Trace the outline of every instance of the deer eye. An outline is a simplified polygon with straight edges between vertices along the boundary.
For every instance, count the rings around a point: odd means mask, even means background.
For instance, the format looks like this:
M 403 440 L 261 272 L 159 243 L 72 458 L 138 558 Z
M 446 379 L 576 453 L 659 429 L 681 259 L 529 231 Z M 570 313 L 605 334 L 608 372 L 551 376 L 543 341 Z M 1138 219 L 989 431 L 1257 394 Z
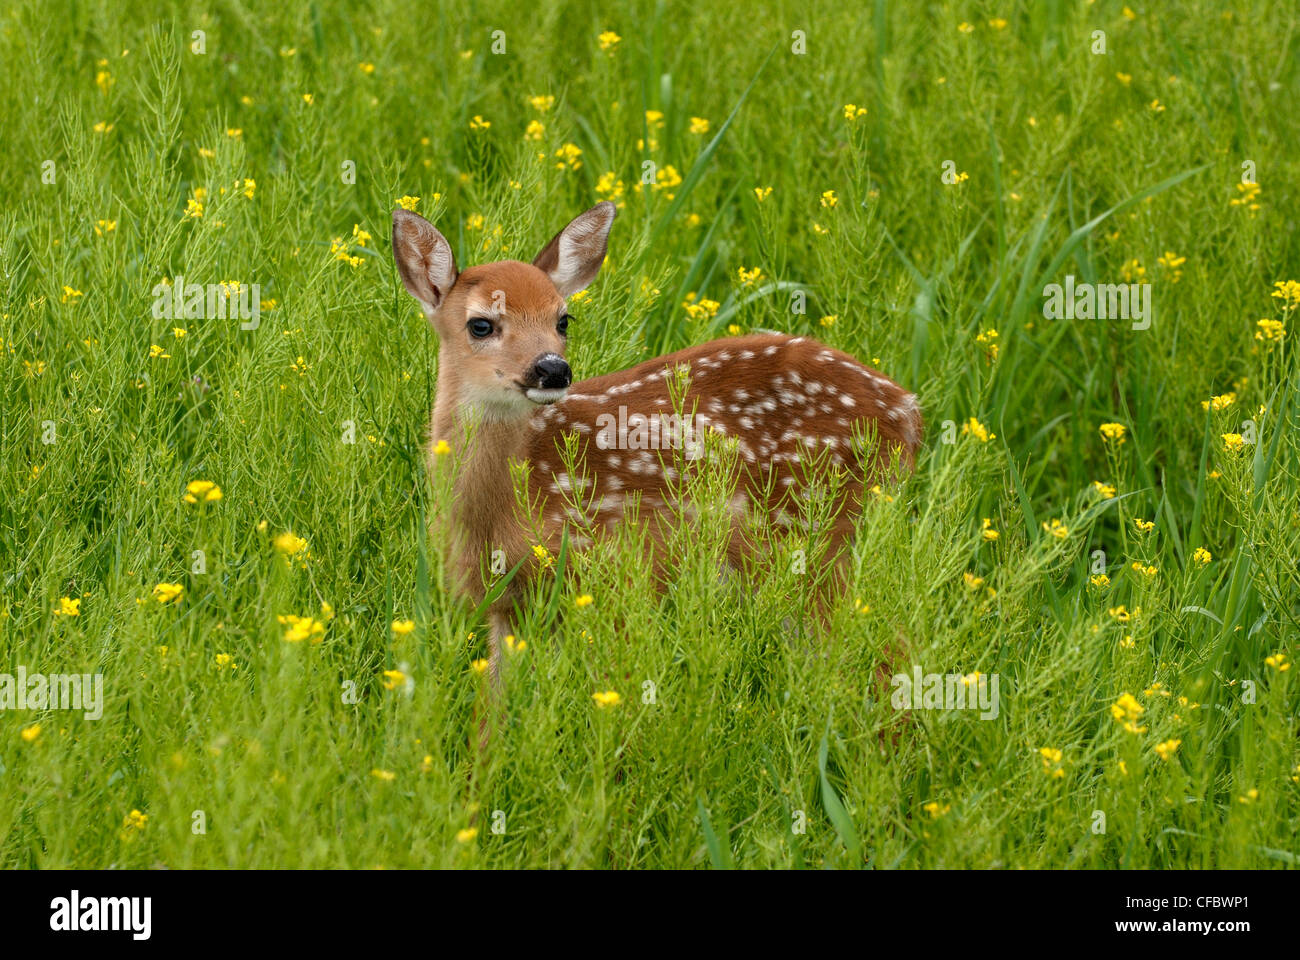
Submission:
M 482 339 L 488 337 L 493 333 L 494 329 L 493 323 L 489 320 L 482 318 L 476 318 L 469 321 L 467 325 L 472 336 L 477 339 Z
M 562 336 L 567 336 L 568 323 L 570 319 L 569 315 L 565 314 L 558 321 L 556 327 L 558 333 Z

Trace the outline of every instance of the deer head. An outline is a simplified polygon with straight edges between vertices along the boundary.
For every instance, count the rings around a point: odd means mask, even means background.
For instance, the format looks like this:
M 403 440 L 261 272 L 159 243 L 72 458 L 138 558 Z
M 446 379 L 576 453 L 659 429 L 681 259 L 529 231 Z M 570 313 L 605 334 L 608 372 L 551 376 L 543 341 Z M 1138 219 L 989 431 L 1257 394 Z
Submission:
M 446 396 L 457 411 L 469 409 L 488 420 L 515 420 L 527 417 L 536 407 L 563 399 L 573 377 L 565 357 L 568 319 L 566 297 L 587 287 L 595 279 L 606 253 L 608 235 L 617 211 L 611 202 L 603 202 L 576 217 L 545 246 L 531 264 L 508 259 L 458 271 L 449 242 L 431 223 L 415 213 L 400 209 L 393 213 L 393 254 L 405 288 L 418 301 L 439 337 L 439 400 Z

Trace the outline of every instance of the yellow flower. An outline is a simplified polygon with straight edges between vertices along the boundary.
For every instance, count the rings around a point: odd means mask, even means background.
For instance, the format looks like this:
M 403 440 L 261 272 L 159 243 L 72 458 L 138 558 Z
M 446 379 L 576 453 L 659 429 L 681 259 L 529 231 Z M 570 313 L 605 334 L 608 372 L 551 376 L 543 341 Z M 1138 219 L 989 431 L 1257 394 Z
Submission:
M 458 831 L 456 835 L 456 841 L 461 844 L 465 844 L 474 840 L 478 834 L 478 828 L 472 827 L 464 829 Z
M 200 502 L 213 502 L 221 500 L 223 495 L 220 487 L 211 481 L 195 480 L 186 485 L 186 493 L 183 499 L 185 503 L 194 504 Z
M 405 673 L 400 670 L 385 670 L 382 675 L 385 679 L 383 685 L 386 690 L 392 691 L 405 684 L 407 678 Z
M 710 319 L 716 316 L 721 304 L 717 301 L 706 298 L 696 301 L 696 292 L 690 292 L 682 305 L 692 319 Z
M 1162 760 L 1168 761 L 1176 752 L 1181 743 L 1181 739 L 1171 739 L 1160 743 L 1155 746 L 1155 750 Z
M 1212 556 L 1210 552 L 1204 547 L 1198 547 L 1194 552 L 1193 557 L 1194 561 L 1204 566 L 1211 562 Z
M 290 614 L 277 616 L 277 621 L 287 628 L 283 636 L 283 641 L 291 643 L 298 643 L 309 639 L 313 644 L 322 642 L 326 628 L 325 624 L 309 616 L 305 617 Z
M 747 270 L 743 267 L 738 267 L 738 279 L 743 286 L 748 286 L 763 279 L 762 269 L 758 267 Z
M 53 609 L 56 615 L 71 616 L 80 616 L 80 609 L 81 598 L 60 597 L 58 602 L 59 606 Z
M 1121 423 L 1104 423 L 1100 425 L 1099 429 L 1102 435 L 1107 441 L 1114 442 L 1121 444 L 1126 441 L 1126 427 Z
M 415 629 L 415 624 L 413 620 L 394 620 L 391 624 L 392 633 L 402 636 L 410 634 Z
M 42 730 L 41 725 L 37 724 L 32 724 L 21 729 L 20 734 L 21 739 L 25 742 L 30 743 L 36 740 L 39 736 Z
M 517 640 L 513 634 L 509 634 L 503 639 L 507 648 L 512 654 L 522 652 L 526 649 L 527 645 L 525 641 Z
M 1152 111 L 1157 113 L 1166 111 L 1165 105 L 1161 104 L 1158 98 L 1150 102 L 1149 107 Z
M 832 208 L 836 206 L 838 202 L 836 194 L 834 190 L 827 190 L 822 193 L 820 200 L 821 206 L 828 208 Z
M 1158 569 L 1153 566 L 1145 566 L 1139 562 L 1133 562 L 1131 567 L 1136 573 L 1149 579 L 1157 575 Z
M 1117 492 L 1115 486 L 1098 481 L 1093 481 L 1092 485 L 1094 489 L 1102 498 L 1107 499 L 1115 497 Z
M 112 131 L 115 125 L 101 120 L 93 125 L 93 131 L 100 134 L 106 134 Z
M 1285 324 L 1281 321 L 1265 318 L 1256 322 L 1259 328 L 1254 335 L 1255 340 L 1270 342 L 1279 342 L 1285 337 Z
M 690 117 L 689 132 L 695 135 L 699 135 L 708 134 L 710 127 L 710 120 L 700 117 Z
M 314 104 L 314 94 L 310 93 L 305 93 L 300 97 L 306 105 L 310 106 Z
M 950 811 L 952 805 L 948 804 L 942 805 L 936 801 L 931 801 L 922 805 L 922 810 L 928 814 L 932 820 L 936 820 L 940 818 Z
M 597 194 L 606 199 L 615 200 L 621 198 L 624 192 L 625 186 L 622 180 L 618 179 L 613 171 L 608 171 L 600 176 L 595 187 Z
M 1157 262 L 1162 266 L 1169 269 L 1176 269 L 1182 266 L 1186 261 L 1186 257 L 1180 257 L 1171 251 L 1166 251 L 1163 255 L 1157 258 Z
M 1063 755 L 1061 750 L 1049 747 L 1042 747 L 1038 751 L 1043 763 L 1044 772 L 1052 778 L 1064 778 L 1064 771 L 1061 766 Z
M 1259 792 L 1257 788 L 1251 788 L 1245 793 L 1247 794 L 1238 797 L 1238 801 L 1243 804 L 1251 804 L 1258 800 Z
M 100 70 L 96 72 L 95 82 L 101 93 L 107 96 L 115 81 L 111 74 L 108 70 Z
M 1123 86 L 1130 86 L 1132 79 L 1132 75 L 1121 72 L 1117 72 L 1116 77 Z
M 554 155 L 559 161 L 554 167 L 562 170 L 566 169 L 576 171 L 582 167 L 581 155 L 584 152 L 573 143 L 566 143 L 557 150 Z
M 958 31 L 964 34 L 969 34 L 973 32 L 975 28 L 972 24 L 962 21 L 964 22 L 959 23 L 957 27 Z
M 481 675 L 488 669 L 490 662 L 486 659 L 479 658 L 471 661 L 471 667 L 474 672 Z
M 1134 521 L 1135 526 L 1140 533 L 1148 533 L 1152 531 L 1155 525 L 1154 522 L 1145 520 L 1141 518 L 1135 518 Z
M 981 522 L 981 536 L 984 541 L 991 542 L 997 541 L 1000 534 L 992 525 L 993 521 L 989 518 L 983 518 Z
M 375 66 L 373 63 L 363 61 L 358 64 L 360 71 L 368 75 L 374 74 Z
M 859 118 L 867 114 L 867 109 L 850 103 L 844 105 L 843 110 L 843 114 L 846 121 L 853 123 Z
M 124 818 L 123 825 L 123 829 L 130 830 L 141 831 L 147 826 L 148 816 L 137 809 L 132 809 L 128 815 Z
M 1262 190 L 1261 184 L 1256 183 L 1236 183 L 1235 188 L 1242 195 L 1229 201 L 1229 206 L 1242 206 L 1247 208 L 1252 214 L 1260 209 L 1258 198 Z
M 1124 693 L 1110 708 L 1111 715 L 1116 721 L 1121 723 L 1126 731 L 1135 734 L 1145 732 L 1146 728 L 1137 726 L 1137 722 L 1141 715 L 1145 712 L 1145 708 L 1130 693 Z
M 156 344 L 151 344 L 149 351 L 149 355 L 151 359 L 170 359 L 171 355 L 167 354 L 164 348 Z
M 1221 435 L 1224 445 L 1225 451 L 1234 453 L 1239 452 L 1244 448 L 1244 440 L 1241 434 L 1235 433 L 1226 433 Z
M 1291 666 L 1285 653 L 1279 652 L 1265 658 L 1265 664 L 1279 672 L 1286 672 Z
M 224 653 L 215 655 L 214 662 L 218 669 L 235 668 L 231 655 Z
M 541 122 L 534 119 L 529 122 L 524 133 L 524 139 L 532 141 L 538 141 L 542 140 L 545 133 L 545 127 Z
M 239 140 L 242 139 L 242 129 L 236 128 L 227 128 L 225 133 L 228 138 Z
M 174 338 L 180 339 L 187 335 L 188 331 L 184 328 L 177 327 L 173 327 L 173 330 L 172 330 Z
M 962 425 L 962 433 L 971 435 L 980 441 L 986 443 L 996 438 L 996 434 L 990 433 L 986 427 L 975 418 L 971 417 Z
M 1108 612 L 1117 622 L 1126 623 L 1131 619 L 1132 615 L 1127 609 L 1125 605 L 1109 608 Z
M 536 95 L 528 98 L 528 103 L 536 110 L 541 113 L 547 112 L 553 107 L 555 100 L 554 96 L 550 95 Z
M 664 190 L 673 188 L 681 184 L 683 180 L 678 170 L 672 164 L 667 164 L 660 171 L 653 185 L 653 189 L 658 190 Z M 666 195 L 671 199 L 673 194 Z
M 470 120 L 469 128 L 476 131 L 481 130 L 488 130 L 491 126 L 491 122 L 483 119 L 481 115 L 476 115 Z
M 772 193 L 773 189 L 770 185 L 769 187 L 758 187 L 753 190 L 754 193 L 758 202 L 762 202 Z
M 250 178 L 245 178 L 243 181 L 243 192 L 246 198 L 253 200 L 256 188 L 256 181 Z
M 963 575 L 963 580 L 966 587 L 972 590 L 977 590 L 985 583 L 984 578 L 965 572 Z
M 308 542 L 291 531 L 287 531 L 274 538 L 273 543 L 275 550 L 288 556 L 294 556 L 304 551 Z
M 622 38 L 613 31 L 605 30 L 598 37 L 599 46 L 601 50 L 612 54 L 616 49 Z
M 546 546 L 539 544 L 533 545 L 532 549 L 535 559 L 542 569 L 547 569 L 554 565 L 555 560 Z
M 1045 521 L 1041 525 L 1043 530 L 1051 536 L 1059 540 L 1063 540 L 1069 537 L 1069 529 L 1058 518 L 1053 518 L 1050 523 Z
M 393 202 L 402 209 L 409 211 L 414 211 L 420 200 L 420 197 L 404 195 Z
M 152 591 L 152 595 L 155 600 L 161 604 L 174 603 L 179 601 L 184 591 L 184 585 L 177 583 L 171 583 L 161 582 L 156 584 Z
M 612 690 L 607 691 L 592 693 L 592 698 L 598 708 L 603 708 L 616 706 L 621 702 L 621 698 L 620 694 Z
M 446 440 L 438 440 L 433 449 L 433 453 L 437 456 L 444 456 L 451 453 L 451 448 Z
M 1217 412 L 1227 409 L 1236 403 L 1237 397 L 1236 392 L 1230 392 L 1223 395 L 1212 396 L 1209 400 L 1201 402 L 1202 410 L 1208 410 L 1212 409 Z
M 1290 309 L 1300 306 L 1300 282 L 1293 280 L 1288 281 L 1274 281 L 1275 290 L 1271 293 L 1271 297 L 1283 300 L 1285 309 Z
M 396 773 L 391 771 L 386 770 L 379 768 L 373 768 L 370 775 L 384 782 L 393 782 L 396 778 Z
M 84 294 L 80 291 L 64 284 L 62 291 L 61 303 L 77 302 Z
M 1110 578 L 1104 574 L 1098 574 L 1090 577 L 1090 584 L 1098 588 L 1104 588 L 1110 584 Z
M 1002 30 L 1008 25 L 1008 21 L 1000 17 L 996 17 L 988 20 L 988 25 L 995 30 Z
M 594 598 L 589 594 L 583 594 L 575 598 L 574 604 L 577 608 L 581 609 L 588 606 L 594 602 Z
M 115 231 L 117 226 L 117 221 L 113 220 L 106 220 L 102 219 L 97 221 L 94 230 L 97 236 L 101 236 Z

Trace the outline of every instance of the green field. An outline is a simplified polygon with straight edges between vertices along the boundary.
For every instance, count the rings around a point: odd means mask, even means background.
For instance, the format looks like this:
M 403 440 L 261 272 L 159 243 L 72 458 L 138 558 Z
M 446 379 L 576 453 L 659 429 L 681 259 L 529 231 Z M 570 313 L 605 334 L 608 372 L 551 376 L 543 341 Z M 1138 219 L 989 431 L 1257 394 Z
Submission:
M 1300 625 L 1300 406 L 1292 345 L 1300 299 L 1299 17 L 1288 3 L 1053 2 L 700 5 L 656 3 L 216 3 L 189 13 L 178 3 L 15 2 L 0 8 L 0 674 L 103 674 L 103 711 L 0 709 L 0 867 L 666 867 L 1285 868 L 1297 865 L 1300 803 L 1297 691 Z M 542 579 L 505 663 L 508 727 L 478 752 L 487 622 L 444 590 L 444 531 L 427 532 L 440 497 L 423 464 L 436 378 L 436 337 L 399 281 L 389 247 L 390 215 L 400 197 L 441 228 L 462 264 L 532 256 L 570 218 L 604 198 L 620 204 L 604 270 L 572 307 L 569 359 L 581 379 L 714 338 L 765 329 L 811 336 L 855 355 L 919 394 L 927 435 L 914 475 L 864 504 L 852 578 L 826 629 L 797 629 L 821 564 L 803 571 L 780 552 L 751 577 L 718 578 L 723 529 L 712 513 L 674 538 L 672 587 L 657 596 L 635 526 L 564 562 L 581 576 Z M 999 712 L 897 709 L 877 673 L 998 676 Z M 1150 283 L 1151 323 L 1044 316 L 1045 286 Z M 259 285 L 261 321 L 155 316 L 158 284 L 181 275 L 186 283 Z

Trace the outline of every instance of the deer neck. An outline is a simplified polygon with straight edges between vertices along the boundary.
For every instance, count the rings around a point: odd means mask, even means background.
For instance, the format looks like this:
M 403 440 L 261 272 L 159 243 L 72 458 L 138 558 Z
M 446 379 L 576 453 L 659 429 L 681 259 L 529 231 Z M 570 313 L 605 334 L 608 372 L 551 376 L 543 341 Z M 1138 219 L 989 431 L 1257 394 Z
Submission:
M 515 496 L 509 463 L 511 459 L 525 460 L 528 452 L 529 416 L 502 418 L 483 415 L 464 404 L 461 379 L 454 365 L 446 363 L 446 355 L 441 353 L 431 435 L 432 444 L 444 439 L 453 448 L 449 461 L 457 465 L 452 487 L 453 495 L 452 512 L 465 538 L 464 545 L 473 550 L 487 540 L 499 540 L 502 534 L 501 524 L 513 522 Z M 435 455 L 432 459 L 437 468 L 439 458 Z

